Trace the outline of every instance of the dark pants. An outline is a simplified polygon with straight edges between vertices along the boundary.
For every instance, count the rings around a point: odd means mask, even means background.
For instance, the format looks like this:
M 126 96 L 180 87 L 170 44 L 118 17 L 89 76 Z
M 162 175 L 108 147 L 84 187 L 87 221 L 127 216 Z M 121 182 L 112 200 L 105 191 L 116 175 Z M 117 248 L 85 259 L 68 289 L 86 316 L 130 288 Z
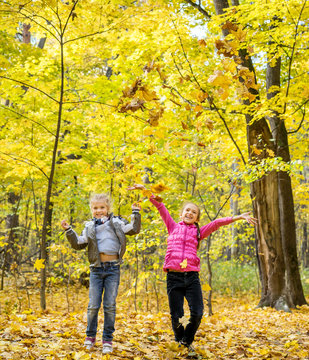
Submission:
M 195 334 L 200 324 L 203 314 L 204 307 L 201 287 L 198 272 L 168 272 L 167 277 L 167 292 L 169 300 L 170 311 L 175 340 L 183 343 L 188 346 L 193 342 Z M 185 328 L 178 320 L 184 316 L 184 298 L 186 298 L 190 311 L 190 317 L 189 322 Z

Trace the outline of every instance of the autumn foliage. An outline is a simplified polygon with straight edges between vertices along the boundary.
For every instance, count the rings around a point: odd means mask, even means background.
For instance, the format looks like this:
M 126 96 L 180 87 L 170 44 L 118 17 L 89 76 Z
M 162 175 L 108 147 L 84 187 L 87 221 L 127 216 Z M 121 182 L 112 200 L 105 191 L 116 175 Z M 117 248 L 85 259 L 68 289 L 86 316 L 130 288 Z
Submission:
M 62 234 L 60 219 L 66 218 L 78 232 L 82 230 L 84 221 L 90 218 L 88 199 L 91 192 L 107 192 L 113 199 L 113 213 L 127 216 L 134 201 L 142 205 L 142 231 L 128 243 L 121 294 L 118 303 L 118 323 L 115 359 L 181 359 L 186 355 L 173 344 L 167 311 L 162 266 L 166 247 L 166 230 L 147 200 L 152 193 L 166 204 L 174 219 L 178 220 L 180 205 L 186 200 L 198 203 L 202 210 L 201 223 L 249 210 L 257 198 L 274 204 L 274 213 L 279 202 L 275 192 L 252 194 L 253 187 L 271 176 L 285 175 L 291 180 L 294 202 L 287 218 L 295 218 L 296 250 L 298 258 L 293 267 L 301 272 L 301 281 L 308 297 L 309 267 L 308 216 L 308 71 L 308 5 L 306 1 L 293 0 L 286 2 L 245 1 L 218 11 L 218 1 L 81 1 L 42 0 L 25 2 L 14 0 L 0 2 L 0 203 L 0 322 L 1 326 L 0 355 L 3 359 L 28 359 L 93 359 L 100 356 L 100 346 L 91 355 L 82 350 L 85 325 L 86 290 L 77 286 L 79 279 L 87 278 L 88 264 L 85 252 L 74 252 Z M 308 307 L 303 306 L 284 313 L 268 309 L 255 309 L 261 291 L 257 256 L 265 256 L 256 249 L 256 232 L 244 224 L 220 230 L 202 244 L 199 253 L 203 265 L 202 276 L 205 294 L 205 304 L 210 306 L 212 293 L 214 316 L 208 316 L 206 311 L 197 339 L 199 358 L 222 359 L 247 358 L 260 359 L 300 359 L 308 357 Z M 135 183 L 145 183 L 150 190 L 130 194 L 125 188 Z M 221 270 L 229 264 L 242 270 L 240 280 Z M 269 226 L 270 232 L 283 230 L 264 217 L 259 225 Z M 269 81 L 278 67 L 278 84 Z M 279 258 L 269 251 L 270 265 Z M 243 290 L 243 298 L 229 297 L 238 293 Z M 287 149 L 291 159 L 282 157 Z M 208 283 L 213 268 L 213 284 Z M 248 277 L 248 268 L 256 277 Z M 282 134 L 289 140 L 282 143 Z

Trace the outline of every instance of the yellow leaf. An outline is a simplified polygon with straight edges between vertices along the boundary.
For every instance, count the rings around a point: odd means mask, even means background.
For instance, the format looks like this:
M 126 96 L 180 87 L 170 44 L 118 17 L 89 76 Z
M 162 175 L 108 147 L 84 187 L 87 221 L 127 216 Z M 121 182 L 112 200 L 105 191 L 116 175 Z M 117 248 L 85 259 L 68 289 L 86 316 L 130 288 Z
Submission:
M 144 129 L 144 135 L 146 136 L 153 135 L 154 131 L 152 128 L 148 127 Z
M 180 264 L 180 265 L 182 269 L 187 268 L 187 259 L 184 259 Z
M 202 290 L 207 292 L 211 290 L 211 288 L 207 282 L 206 284 L 202 285 Z
M 150 197 L 152 196 L 152 191 L 150 190 L 142 190 L 142 195 L 149 198 Z
M 151 186 L 151 191 L 156 192 L 154 193 L 159 193 L 169 189 L 167 186 L 162 183 L 158 183 L 158 184 Z
M 203 107 L 201 105 L 197 105 L 196 107 L 195 105 L 194 111 L 197 113 L 201 111 L 203 111 Z
M 41 269 L 45 268 L 45 267 L 44 263 L 45 259 L 37 259 L 34 265 L 34 268 L 38 270 L 39 271 Z

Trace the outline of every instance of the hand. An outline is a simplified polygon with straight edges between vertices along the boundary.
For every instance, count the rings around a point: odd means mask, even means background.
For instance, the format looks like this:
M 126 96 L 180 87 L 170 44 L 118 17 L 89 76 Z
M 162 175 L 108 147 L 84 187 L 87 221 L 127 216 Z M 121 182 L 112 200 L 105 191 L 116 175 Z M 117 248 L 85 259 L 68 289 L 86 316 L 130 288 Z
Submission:
M 132 210 L 139 210 L 140 212 L 141 208 L 141 207 L 139 203 L 133 203 L 132 206 Z
M 248 212 L 244 213 L 238 216 L 242 219 L 245 220 L 250 224 L 252 225 L 256 225 L 258 222 L 258 220 L 257 219 L 250 216 L 251 212 Z
M 70 226 L 69 224 L 68 224 L 66 220 L 62 220 L 61 223 L 62 228 L 66 230 L 71 227 Z
M 128 187 L 127 190 L 146 190 L 145 186 L 140 184 L 135 184 L 133 185 Z

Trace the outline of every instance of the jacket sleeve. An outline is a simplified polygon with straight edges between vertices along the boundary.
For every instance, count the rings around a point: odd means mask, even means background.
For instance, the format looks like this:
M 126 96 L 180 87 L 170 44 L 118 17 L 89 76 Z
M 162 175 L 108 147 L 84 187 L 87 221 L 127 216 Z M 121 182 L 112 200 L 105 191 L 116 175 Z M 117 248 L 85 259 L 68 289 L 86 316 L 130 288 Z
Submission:
M 227 217 L 223 218 L 220 218 L 213 221 L 201 227 L 200 230 L 201 239 L 208 237 L 209 235 L 218 229 L 222 226 L 232 223 L 232 217 Z
M 76 250 L 80 250 L 86 248 L 88 244 L 88 240 L 86 234 L 86 227 L 83 231 L 82 235 L 80 236 L 78 236 L 76 232 L 71 228 L 69 228 L 65 233 L 67 238 L 70 243 L 72 248 Z
M 127 235 L 135 235 L 139 233 L 141 228 L 141 215 L 139 211 L 137 210 L 133 210 L 132 213 L 130 222 L 127 222 L 125 219 L 116 217 L 113 221 L 120 224 L 122 231 Z
M 157 208 L 160 214 L 160 215 L 166 226 L 169 234 L 172 232 L 176 225 L 176 223 L 171 216 L 163 203 L 161 202 L 156 201 L 153 195 L 149 198 L 149 199 L 152 204 Z

